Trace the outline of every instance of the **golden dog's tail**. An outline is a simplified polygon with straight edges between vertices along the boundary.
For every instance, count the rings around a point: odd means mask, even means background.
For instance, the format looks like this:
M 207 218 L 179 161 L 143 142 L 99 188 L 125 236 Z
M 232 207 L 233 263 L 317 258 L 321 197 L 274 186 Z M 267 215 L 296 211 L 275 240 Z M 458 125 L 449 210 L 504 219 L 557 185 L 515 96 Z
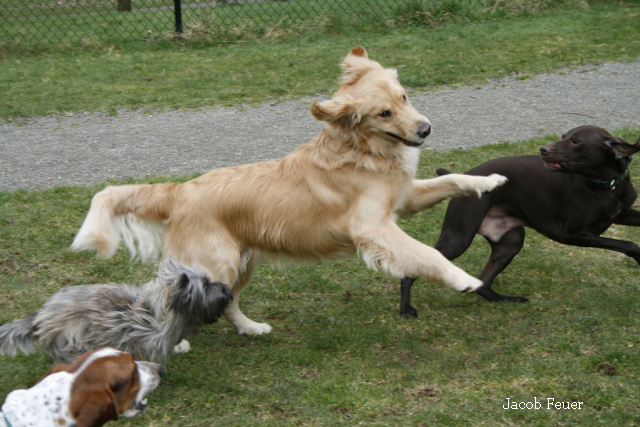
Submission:
M 96 250 L 102 254 L 109 257 L 113 255 L 117 249 L 122 238 L 134 258 L 137 254 L 141 259 L 150 259 L 158 257 L 162 249 L 162 238 L 165 228 L 165 222 L 169 217 L 175 190 L 178 184 L 172 183 L 153 184 L 110 186 L 95 195 L 92 200 L 90 209 L 84 222 L 70 247 L 75 250 Z

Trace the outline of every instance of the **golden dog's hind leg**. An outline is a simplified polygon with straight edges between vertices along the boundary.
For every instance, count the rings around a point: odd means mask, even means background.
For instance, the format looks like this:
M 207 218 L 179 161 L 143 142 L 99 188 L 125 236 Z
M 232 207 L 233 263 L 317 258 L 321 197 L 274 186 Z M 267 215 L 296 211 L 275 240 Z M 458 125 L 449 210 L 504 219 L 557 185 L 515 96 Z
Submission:
M 257 323 L 246 317 L 239 308 L 240 293 L 247 284 L 260 263 L 260 252 L 253 250 L 246 250 L 241 255 L 241 263 L 243 268 L 239 272 L 238 276 L 232 286 L 233 300 L 223 315 L 224 319 L 229 323 L 237 327 L 239 334 L 256 335 L 268 334 L 272 331 L 272 327 L 265 323 Z
M 190 265 L 194 263 L 204 269 L 213 281 L 219 281 L 229 286 L 233 295 L 233 299 L 223 314 L 223 318 L 229 323 L 235 326 L 240 334 L 255 335 L 270 333 L 273 329 L 267 324 L 254 322 L 245 316 L 239 308 L 240 293 L 249 281 L 251 277 L 261 260 L 261 251 L 241 247 L 226 230 L 222 224 L 215 224 L 205 231 L 200 233 L 198 239 L 183 239 L 187 233 L 183 230 L 171 230 L 173 239 L 168 240 L 165 254 L 174 257 L 183 265 Z M 216 250 L 211 250 L 212 246 Z
M 359 251 L 367 265 L 374 270 L 382 270 L 396 277 L 419 277 L 446 285 L 458 291 L 465 292 L 473 292 L 483 284 L 480 280 L 471 276 L 449 261 L 438 251 L 421 243 L 405 234 L 393 221 L 389 222 L 378 227 L 359 231 L 354 239 Z

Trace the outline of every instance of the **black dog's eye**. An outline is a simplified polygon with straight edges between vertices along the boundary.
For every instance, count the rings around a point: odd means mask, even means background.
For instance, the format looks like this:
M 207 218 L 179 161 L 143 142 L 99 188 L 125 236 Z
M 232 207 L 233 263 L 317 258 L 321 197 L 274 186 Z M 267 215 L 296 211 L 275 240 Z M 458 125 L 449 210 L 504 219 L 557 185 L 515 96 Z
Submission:
M 580 142 L 574 139 L 571 139 L 569 142 L 571 143 L 569 144 L 576 145 L 580 144 Z
M 379 118 L 380 117 L 386 118 L 391 117 L 392 114 L 390 110 L 386 110 L 379 114 Z

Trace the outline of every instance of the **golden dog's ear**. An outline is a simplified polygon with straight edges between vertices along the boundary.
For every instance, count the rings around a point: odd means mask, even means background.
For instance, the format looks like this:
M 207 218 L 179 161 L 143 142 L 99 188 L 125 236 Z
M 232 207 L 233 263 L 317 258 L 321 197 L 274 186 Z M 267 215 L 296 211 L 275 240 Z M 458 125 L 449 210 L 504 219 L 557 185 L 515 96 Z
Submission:
M 311 113 L 317 120 L 324 121 L 329 123 L 347 128 L 349 128 L 360 122 L 360 116 L 357 111 L 355 103 L 347 96 L 340 96 L 332 99 L 318 103 L 316 100 L 311 107 Z
M 365 74 L 369 71 L 375 69 L 382 69 L 382 66 L 378 63 L 369 59 L 366 50 L 362 47 L 356 47 L 346 56 L 341 65 L 344 71 L 343 84 L 346 85 L 350 85 L 354 84 Z
M 368 59 L 368 55 L 364 47 L 359 46 L 351 50 L 350 55 L 366 58 L 364 59 Z

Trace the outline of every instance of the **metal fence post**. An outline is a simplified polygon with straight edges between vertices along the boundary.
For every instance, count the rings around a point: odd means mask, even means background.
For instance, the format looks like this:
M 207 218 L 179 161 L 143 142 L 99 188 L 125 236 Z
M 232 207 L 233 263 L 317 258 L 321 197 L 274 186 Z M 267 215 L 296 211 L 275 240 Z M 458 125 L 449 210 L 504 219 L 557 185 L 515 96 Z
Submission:
M 180 35 L 183 31 L 182 19 L 181 6 L 181 0 L 174 0 L 174 4 L 175 24 L 175 32 Z
M 117 10 L 120 11 L 132 11 L 132 7 L 131 0 L 118 0 L 117 6 Z

